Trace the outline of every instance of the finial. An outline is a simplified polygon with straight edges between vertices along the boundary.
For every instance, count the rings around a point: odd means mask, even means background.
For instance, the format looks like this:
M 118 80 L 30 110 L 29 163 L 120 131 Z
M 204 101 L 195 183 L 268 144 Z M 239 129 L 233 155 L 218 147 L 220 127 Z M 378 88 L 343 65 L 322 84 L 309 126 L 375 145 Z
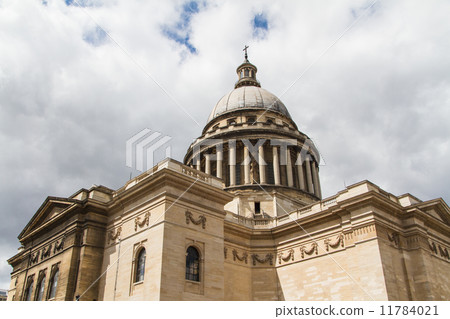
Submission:
M 245 45 L 244 49 L 242 50 L 245 51 L 245 60 L 248 61 L 248 57 L 247 50 L 249 47 L 250 46 Z

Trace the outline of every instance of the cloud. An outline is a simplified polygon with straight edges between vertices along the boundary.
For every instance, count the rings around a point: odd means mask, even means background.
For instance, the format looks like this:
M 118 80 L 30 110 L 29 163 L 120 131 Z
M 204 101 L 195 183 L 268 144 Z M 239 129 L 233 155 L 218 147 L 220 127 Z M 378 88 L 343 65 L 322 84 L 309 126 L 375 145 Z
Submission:
M 372 2 L 346 1 L 324 5 L 316 2 L 230 1 L 142 1 L 84 2 L 85 6 L 68 5 L 60 0 L 47 1 L 47 6 L 33 0 L 5 0 L 0 5 L 0 37 L 5 44 L 0 52 L 0 192 L 2 245 L 1 249 L 0 288 L 7 288 L 10 268 L 5 260 L 15 252 L 19 244 L 16 237 L 47 196 L 69 196 L 80 188 L 98 184 L 118 189 L 135 173 L 125 166 L 125 141 L 146 127 L 170 136 L 174 159 L 181 160 L 193 139 L 199 136 L 211 110 L 220 98 L 234 87 L 236 67 L 243 61 L 242 47 L 249 45 L 249 58 L 258 68 L 257 76 L 262 86 L 280 97 L 300 129 L 314 140 L 325 160 L 319 169 L 324 196 L 331 196 L 349 184 L 368 179 L 396 195 L 408 192 L 424 200 L 441 197 L 449 202 L 450 156 L 450 89 L 450 46 L 447 39 L 450 27 L 447 16 L 450 4 L 443 2 L 380 2 L 368 12 L 364 11 Z M 358 16 L 360 20 L 330 49 L 317 59 Z M 254 37 L 255 28 L 263 33 L 265 37 Z M 163 32 L 165 27 L 174 33 L 172 37 Z
M 181 10 L 180 15 L 178 19 L 175 23 L 169 24 L 164 24 L 162 27 L 162 31 L 165 36 L 179 44 L 183 46 L 192 54 L 197 52 L 197 49 L 193 45 L 190 40 L 191 30 L 190 26 L 192 17 L 200 11 L 203 6 L 200 2 L 194 1 L 188 1 L 181 6 Z
M 83 40 L 90 44 L 94 46 L 98 46 L 104 44 L 107 39 L 107 34 L 103 29 L 98 26 L 96 26 L 96 27 L 90 30 L 85 32 L 83 35 Z
M 101 3 L 100 1 L 92 0 L 64 0 L 65 4 L 68 6 L 72 6 L 87 7 L 91 7 L 100 5 Z M 45 1 L 45 4 L 47 4 L 47 1 Z
M 255 14 L 252 20 L 253 32 L 253 36 L 258 39 L 264 39 L 267 33 L 269 27 L 268 24 L 268 20 L 265 14 L 263 13 L 257 13 L 259 14 Z

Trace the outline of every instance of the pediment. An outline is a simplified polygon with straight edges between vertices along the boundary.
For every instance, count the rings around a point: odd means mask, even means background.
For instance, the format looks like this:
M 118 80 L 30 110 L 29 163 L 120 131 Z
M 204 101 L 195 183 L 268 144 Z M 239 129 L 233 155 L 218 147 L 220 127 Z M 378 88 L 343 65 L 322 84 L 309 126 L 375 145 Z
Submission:
M 44 218 L 43 223 L 48 222 L 46 221 L 50 220 L 56 216 L 68 206 L 66 205 L 54 205 L 54 207 L 51 207 L 51 208 L 46 215 L 45 220 Z
M 69 208 L 72 206 L 76 205 L 77 201 L 72 199 L 64 198 L 51 197 L 47 197 L 47 198 L 40 207 L 20 234 L 19 239 L 23 238 L 41 226 L 52 221 L 50 220 L 55 220 Z
M 430 210 L 426 210 L 426 213 L 443 222 L 444 222 L 444 221 L 441 216 L 437 213 L 435 209 L 428 209 Z
M 441 199 L 437 199 L 437 200 L 430 201 L 422 204 L 420 208 L 428 215 L 436 219 L 445 224 L 450 225 L 450 210 L 446 203 Z

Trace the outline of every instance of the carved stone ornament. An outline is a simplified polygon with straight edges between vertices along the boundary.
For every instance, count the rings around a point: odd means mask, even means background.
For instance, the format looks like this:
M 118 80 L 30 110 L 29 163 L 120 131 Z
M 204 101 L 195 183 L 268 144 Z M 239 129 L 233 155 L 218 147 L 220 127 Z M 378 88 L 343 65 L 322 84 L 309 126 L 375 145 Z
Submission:
M 227 255 L 228 249 L 227 247 L 224 247 L 224 259 L 227 259 Z
M 137 231 L 139 225 L 139 228 L 141 228 L 145 226 L 143 225 L 147 226 L 149 225 L 149 221 L 150 213 L 148 212 L 144 215 L 144 219 L 141 221 L 140 222 L 140 217 L 136 217 L 135 220 L 135 231 Z
M 436 254 L 437 254 L 437 248 L 434 242 L 429 242 L 429 246 L 430 250 Z
M 311 243 L 311 247 L 308 249 L 306 249 L 306 246 L 302 246 L 300 249 L 301 253 L 301 257 L 304 258 L 304 254 L 310 255 L 314 253 L 314 251 L 317 256 L 318 252 L 318 244 L 316 242 L 312 242 L 314 243 Z
M 121 227 L 120 225 L 116 230 L 114 233 L 114 230 L 110 230 L 108 234 L 108 236 L 109 242 L 114 241 L 120 236 L 122 228 Z
M 278 255 L 278 259 L 280 265 L 282 261 L 282 260 L 286 262 L 290 260 L 293 261 L 294 259 L 294 251 L 292 248 L 288 250 L 288 254 L 285 256 L 282 255 L 284 254 L 280 252 Z
M 50 244 L 47 248 L 43 248 L 42 251 L 41 255 L 41 259 L 43 259 L 50 256 L 52 245 Z
M 186 224 L 188 224 L 191 222 L 195 225 L 197 225 L 202 224 L 202 228 L 205 229 L 206 223 L 206 217 L 203 215 L 201 215 L 196 221 L 193 217 L 193 215 L 190 211 L 186 211 L 185 213 L 186 219 Z
M 324 240 L 326 251 L 329 251 L 329 247 L 336 248 L 340 245 L 342 247 L 344 247 L 344 238 L 343 234 L 339 234 L 333 241 L 329 238 Z
M 37 252 L 36 252 L 32 254 L 31 253 L 30 259 L 30 263 L 32 264 L 37 263 L 39 259 L 40 253 L 38 250 Z
M 64 245 L 64 238 L 60 239 L 62 240 L 57 240 L 55 243 L 54 249 L 53 251 L 54 253 L 58 252 L 63 249 Z
M 245 263 L 246 265 L 248 261 L 247 260 L 248 256 L 247 252 L 244 252 L 242 256 L 243 257 L 239 257 L 239 256 L 236 250 L 234 248 L 232 252 L 233 256 L 233 261 L 236 261 L 236 259 L 240 261 L 245 261 Z
M 257 261 L 258 262 L 264 264 L 264 263 L 269 262 L 270 265 L 274 264 L 273 263 L 273 255 L 271 254 L 267 254 L 264 259 L 258 258 L 260 257 L 256 254 L 252 254 L 253 265 L 255 266 Z
M 397 248 L 399 246 L 400 240 L 399 233 L 397 232 L 392 232 L 392 234 L 387 233 L 388 237 L 388 238 L 390 242 L 394 242 L 394 244 Z
M 441 256 L 446 258 L 449 259 L 450 257 L 449 258 L 449 253 L 447 249 L 447 248 L 444 247 L 443 249 L 440 245 L 438 245 L 439 251 Z

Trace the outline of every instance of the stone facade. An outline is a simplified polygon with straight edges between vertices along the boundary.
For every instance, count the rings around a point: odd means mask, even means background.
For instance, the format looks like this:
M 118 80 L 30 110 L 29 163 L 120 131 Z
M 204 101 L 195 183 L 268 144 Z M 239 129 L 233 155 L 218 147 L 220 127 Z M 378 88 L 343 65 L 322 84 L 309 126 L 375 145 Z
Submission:
M 441 198 L 423 202 L 409 194 L 394 196 L 366 180 L 350 186 L 334 196 L 322 199 L 319 175 L 319 154 L 311 140 L 299 130 L 281 101 L 268 91 L 261 89 L 256 77 L 256 68 L 247 59 L 237 69 L 239 78 L 234 90 L 220 100 L 214 108 L 201 136 L 188 148 L 183 164 L 168 158 L 116 190 L 100 186 L 80 190 L 68 198 L 48 197 L 19 236 L 22 247 L 9 261 L 13 268 L 7 300 L 346 300 L 450 300 L 450 208 Z

